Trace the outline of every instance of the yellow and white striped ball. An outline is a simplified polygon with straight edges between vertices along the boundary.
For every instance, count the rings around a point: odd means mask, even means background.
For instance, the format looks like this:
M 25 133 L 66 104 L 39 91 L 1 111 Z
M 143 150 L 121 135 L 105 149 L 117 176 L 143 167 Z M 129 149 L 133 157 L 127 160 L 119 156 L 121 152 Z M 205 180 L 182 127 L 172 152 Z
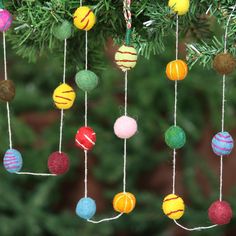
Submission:
M 113 206 L 114 210 L 121 213 L 125 213 L 127 214 L 131 212 L 132 212 L 135 207 L 136 203 L 136 199 L 134 195 L 132 193 L 126 192 L 123 192 L 116 194 L 113 200 Z
M 166 196 L 163 201 L 162 208 L 165 215 L 167 216 L 171 219 L 176 220 L 180 219 L 183 215 L 185 210 L 185 207 L 184 202 L 182 198 L 174 194 L 170 194 Z
M 169 0 L 168 5 L 171 9 L 179 15 L 183 15 L 187 13 L 189 10 L 190 4 L 190 0 Z
M 75 100 L 76 96 L 75 92 L 72 87 L 65 83 L 64 83 L 60 85 L 54 90 L 53 96 L 53 100 L 55 104 L 58 109 L 68 109 L 72 107 Z
M 77 8 L 78 9 L 74 12 L 73 17 L 74 21 L 74 25 L 79 29 L 83 30 L 88 31 L 93 27 L 96 22 L 96 17 L 92 10 L 88 7 L 87 6 L 84 6 Z
M 137 60 L 137 53 L 136 49 L 132 46 L 130 46 L 122 45 L 118 50 L 115 55 L 115 61 L 119 68 L 123 71 L 127 71 L 135 67 Z

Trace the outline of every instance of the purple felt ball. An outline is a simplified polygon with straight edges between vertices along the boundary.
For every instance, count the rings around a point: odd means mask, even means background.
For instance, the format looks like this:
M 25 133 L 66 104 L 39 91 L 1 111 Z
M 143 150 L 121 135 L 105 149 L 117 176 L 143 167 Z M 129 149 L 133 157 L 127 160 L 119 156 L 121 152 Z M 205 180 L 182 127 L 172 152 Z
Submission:
M 114 125 L 114 132 L 116 135 L 118 137 L 122 139 L 127 139 L 132 137 L 137 131 L 137 124 L 136 120 L 128 116 L 120 116 L 116 121 Z
M 12 16 L 9 11 L 8 11 L 5 9 L 0 9 L 0 31 L 3 32 L 7 31 L 10 27 L 12 23 Z

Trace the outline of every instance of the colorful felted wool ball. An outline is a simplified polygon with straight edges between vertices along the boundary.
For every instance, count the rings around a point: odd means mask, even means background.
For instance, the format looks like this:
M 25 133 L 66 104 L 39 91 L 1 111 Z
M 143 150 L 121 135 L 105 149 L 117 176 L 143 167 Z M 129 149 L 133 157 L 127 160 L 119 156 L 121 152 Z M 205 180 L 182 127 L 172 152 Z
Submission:
M 127 71 L 135 67 L 137 60 L 137 53 L 136 49 L 132 46 L 130 46 L 122 45 L 118 50 L 115 55 L 115 61 L 119 68 L 123 71 Z
M 136 199 L 134 195 L 132 193 L 126 192 L 123 192 L 116 194 L 113 200 L 113 206 L 114 210 L 121 213 L 125 213 L 127 214 L 131 212 L 132 212 L 135 207 L 136 203 Z
M 168 6 L 175 12 L 179 15 L 183 15 L 187 13 L 189 10 L 190 4 L 190 0 L 169 0 Z
M 77 86 L 81 89 L 86 92 L 89 92 L 96 88 L 98 83 L 98 79 L 97 75 L 93 72 L 88 70 L 81 70 L 76 74 L 75 79 Z
M 59 175 L 64 174 L 69 170 L 70 162 L 68 157 L 67 154 L 66 154 L 62 152 L 54 152 L 49 156 L 48 163 L 48 168 L 50 173 L 53 174 Z
M 3 80 L 1 81 L 0 82 L 0 100 L 4 101 L 9 102 L 13 100 L 15 96 L 15 86 L 12 80 Z
M 94 200 L 88 197 L 87 197 L 80 199 L 81 200 L 77 203 L 76 210 L 76 214 L 80 217 L 86 220 L 88 220 L 92 218 L 95 215 L 96 211 L 96 204 Z
M 77 8 L 73 15 L 74 21 L 74 25 L 79 29 L 83 30 L 88 31 L 93 27 L 96 22 L 96 17 L 95 15 L 90 8 L 86 6 L 82 6 L 82 7 Z
M 75 142 L 76 146 L 82 149 L 83 150 L 90 150 L 94 147 L 96 140 L 96 134 L 92 128 L 84 126 L 85 127 L 82 127 L 78 130 L 75 138 Z
M 8 149 L 5 154 L 3 160 L 3 164 L 6 170 L 11 173 L 15 173 L 20 171 L 22 167 L 23 163 L 22 157 L 20 152 L 14 149 Z
M 236 61 L 234 57 L 229 53 L 221 53 L 215 56 L 213 63 L 213 67 L 218 73 L 223 75 L 225 74 L 227 75 L 231 73 L 235 70 L 236 66 Z
M 116 136 L 122 139 L 128 139 L 132 137 L 137 131 L 137 124 L 136 120 L 128 116 L 121 116 L 115 121 L 114 128 L 114 132 Z
M 234 146 L 234 141 L 231 135 L 227 132 L 219 132 L 213 137 L 212 142 L 212 148 L 215 154 L 219 156 L 229 155 L 231 152 Z
M 70 22 L 66 20 L 65 20 L 60 24 L 58 25 L 53 28 L 53 34 L 57 39 L 62 40 L 62 41 L 71 37 L 72 31 L 72 26 Z
M 208 214 L 209 218 L 212 223 L 212 224 L 223 225 L 230 223 L 231 220 L 233 215 L 232 209 L 229 203 L 225 201 L 215 201 L 210 207 L 208 210 Z
M 182 60 L 176 60 L 169 62 L 166 68 L 166 74 L 168 78 L 169 79 L 174 81 L 177 80 L 181 80 L 185 79 L 188 73 L 188 67 L 186 63 Z
M 186 136 L 184 130 L 178 126 L 171 126 L 165 133 L 165 141 L 168 146 L 173 149 L 178 149 L 183 147 L 186 141 Z
M 180 219 L 183 215 L 185 210 L 185 206 L 184 202 L 182 198 L 174 194 L 170 194 L 164 198 L 162 206 L 163 211 L 166 216 L 167 216 L 171 219 L 176 220 Z
M 12 23 L 12 16 L 9 11 L 8 11 L 5 9 L 0 9 L 0 31 L 3 32 L 7 31 L 10 27 Z
M 76 97 L 76 95 L 72 87 L 65 83 L 64 83 L 60 85 L 54 90 L 53 97 L 53 99 L 55 104 L 58 109 L 68 109 L 72 107 Z

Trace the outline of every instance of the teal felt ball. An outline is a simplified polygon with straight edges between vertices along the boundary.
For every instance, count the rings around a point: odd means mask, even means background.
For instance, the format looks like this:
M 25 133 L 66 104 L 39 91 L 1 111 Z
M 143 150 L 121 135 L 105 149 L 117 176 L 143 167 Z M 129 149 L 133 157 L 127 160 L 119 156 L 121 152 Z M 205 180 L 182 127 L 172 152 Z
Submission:
M 76 210 L 76 214 L 80 217 L 86 220 L 88 220 L 92 218 L 95 215 L 96 211 L 96 205 L 95 201 L 91 198 L 87 197 L 83 197 L 85 198 L 80 199 L 78 203 L 77 202 Z
M 186 141 L 186 136 L 184 130 L 178 126 L 171 126 L 165 133 L 165 141 L 168 146 L 173 149 L 178 149 L 183 147 Z
M 78 87 L 84 91 L 87 92 L 89 92 L 96 88 L 98 84 L 98 79 L 97 75 L 93 72 L 88 70 L 82 70 L 78 72 L 75 77 L 75 81 Z
M 64 40 L 70 38 L 70 37 L 72 33 L 72 26 L 70 22 L 66 20 L 64 20 L 61 24 L 57 25 L 53 28 L 53 35 L 58 39 L 63 41 Z

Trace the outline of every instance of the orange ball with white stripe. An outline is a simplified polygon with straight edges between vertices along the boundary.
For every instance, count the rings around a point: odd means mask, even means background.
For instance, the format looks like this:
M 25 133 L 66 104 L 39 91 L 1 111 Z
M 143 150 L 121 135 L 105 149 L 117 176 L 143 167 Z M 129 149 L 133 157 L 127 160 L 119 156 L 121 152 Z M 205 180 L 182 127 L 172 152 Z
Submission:
M 113 206 L 114 210 L 121 213 L 125 213 L 127 214 L 131 212 L 132 212 L 135 207 L 136 203 L 136 199 L 134 195 L 132 193 L 126 192 L 123 192 L 116 194 L 113 200 Z
M 122 45 L 118 50 L 115 55 L 115 61 L 119 68 L 123 71 L 127 71 L 135 67 L 137 60 L 137 53 L 136 49 L 132 46 L 130 46 Z
M 162 206 L 163 211 L 166 216 L 167 216 L 171 219 L 176 220 L 180 219 L 183 215 L 185 210 L 185 206 L 184 202 L 182 198 L 174 194 L 170 194 L 164 198 Z
M 78 8 L 77 9 L 73 14 L 74 24 L 78 29 L 88 31 L 93 27 L 96 22 L 96 17 L 92 10 L 88 7 L 87 6 L 83 6 Z
M 166 74 L 169 79 L 174 81 L 177 80 L 181 80 L 185 79 L 188 73 L 188 67 L 186 63 L 182 60 L 175 60 L 170 62 L 169 62 L 166 68 Z
M 69 109 L 72 107 L 75 100 L 76 96 L 75 92 L 72 87 L 65 83 L 64 83 L 60 85 L 54 90 L 53 97 L 54 103 L 58 109 Z

